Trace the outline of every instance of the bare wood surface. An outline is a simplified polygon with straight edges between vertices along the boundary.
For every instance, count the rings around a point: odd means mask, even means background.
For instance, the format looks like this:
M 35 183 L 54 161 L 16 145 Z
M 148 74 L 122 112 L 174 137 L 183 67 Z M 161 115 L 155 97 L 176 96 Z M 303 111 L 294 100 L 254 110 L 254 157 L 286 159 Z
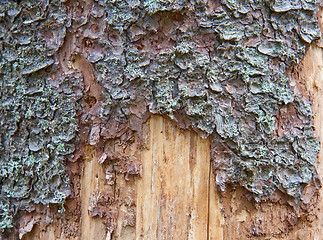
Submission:
M 148 149 L 143 152 L 143 176 L 137 180 L 137 206 L 136 239 L 207 239 L 208 233 L 208 224 L 210 157 L 210 152 L 209 141 L 199 138 L 196 133 L 179 130 L 170 121 L 160 117 L 154 117 L 149 122 L 149 133 L 150 133 Z
M 321 143 L 320 145 L 321 149 L 318 156 L 317 169 L 321 182 L 323 179 L 323 121 L 323 62 L 323 49 L 319 47 L 313 46 L 307 51 L 307 54 L 303 62 L 304 62 L 303 68 L 301 73 L 302 77 L 306 79 L 307 88 L 310 92 L 312 96 L 312 107 L 315 115 L 314 116 L 315 132 Z M 313 239 L 317 240 L 322 239 L 323 233 L 323 194 L 323 189 L 321 188 L 320 192 L 320 196 L 317 208 L 319 213 L 317 216 L 317 221 L 314 225 L 312 231 L 315 232 L 309 236 L 313 235 Z M 321 19 L 322 20 L 323 14 L 321 10 Z M 309 239 L 307 234 L 306 238 Z

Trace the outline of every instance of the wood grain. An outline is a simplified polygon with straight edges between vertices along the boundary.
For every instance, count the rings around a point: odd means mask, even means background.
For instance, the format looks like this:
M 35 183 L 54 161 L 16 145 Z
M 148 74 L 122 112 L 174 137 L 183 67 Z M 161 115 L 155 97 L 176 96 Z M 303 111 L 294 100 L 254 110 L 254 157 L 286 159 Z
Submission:
M 149 119 L 149 144 L 148 149 L 144 150 L 142 155 L 143 169 L 143 176 L 137 180 L 137 210 L 136 239 L 208 239 L 209 204 L 210 186 L 210 148 L 208 139 L 202 139 L 195 133 L 188 131 L 178 130 L 171 121 L 158 116 Z

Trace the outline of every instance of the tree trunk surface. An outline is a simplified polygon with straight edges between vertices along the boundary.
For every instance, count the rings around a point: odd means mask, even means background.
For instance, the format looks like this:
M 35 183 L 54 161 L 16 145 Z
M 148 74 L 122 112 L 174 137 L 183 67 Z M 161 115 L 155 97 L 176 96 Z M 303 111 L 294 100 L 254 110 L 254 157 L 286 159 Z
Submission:
M 245 192 L 242 188 L 227 190 L 224 194 L 216 188 L 210 160 L 210 139 L 203 139 L 196 133 L 192 131 L 179 129 L 171 120 L 161 116 L 152 116 L 145 125 L 144 148 L 138 146 L 138 140 L 126 146 L 120 146 L 112 141 L 111 145 L 124 154 L 139 157 L 142 161 L 142 174 L 139 178 L 130 176 L 127 180 L 123 174 L 116 174 L 114 186 L 107 184 L 106 174 L 98 161 L 96 152 L 90 145 L 83 146 L 86 157 L 82 163 L 70 163 L 69 168 L 78 174 L 76 191 L 78 200 L 68 200 L 66 204 L 66 212 L 58 215 L 50 225 L 36 224 L 30 232 L 24 235 L 24 239 L 148 239 L 257 239 L 306 239 L 321 240 L 323 235 L 323 206 L 323 188 L 309 215 L 295 224 L 290 207 L 279 203 L 267 203 L 255 204 L 247 201 L 244 196 Z M 322 145 L 323 129 L 322 123 L 323 115 L 322 103 L 323 99 L 323 48 L 312 45 L 308 50 L 306 56 L 301 65 L 300 74 L 304 80 L 304 87 L 310 96 L 315 117 L 316 134 Z M 117 215 L 115 232 L 109 232 L 107 225 L 109 218 L 91 217 L 91 211 L 98 206 L 104 211 Z M 321 179 L 323 177 L 322 150 L 318 158 L 318 172 Z M 118 199 L 118 204 L 113 206 L 104 201 L 112 197 Z M 77 218 L 71 217 L 79 213 Z
M 62 205 L 36 204 L 34 211 L 24 211 L 16 221 L 17 231 L 13 237 L 4 234 L 0 239 L 20 238 L 25 240 L 92 239 L 98 240 L 159 239 L 206 239 L 210 240 L 253 239 L 300 239 L 323 240 L 323 188 L 314 193 L 309 189 L 309 199 L 301 199 L 308 204 L 304 209 L 295 210 L 288 197 L 275 196 L 269 201 L 256 201 L 243 186 L 228 186 L 223 192 L 216 184 L 216 172 L 212 165 L 211 150 L 213 142 L 210 136 L 202 138 L 199 130 L 183 129 L 168 116 L 158 113 L 145 115 L 137 124 L 135 117 L 128 120 L 136 122 L 134 126 L 138 126 L 136 135 L 109 120 L 111 125 L 110 134 L 117 137 L 108 137 L 103 141 L 99 137 L 95 138 L 95 126 L 101 124 L 99 118 L 92 119 L 92 129 L 88 130 L 86 125 L 79 120 L 80 143 L 76 148 L 73 160 L 66 160 L 66 169 L 70 178 L 71 194 Z M 322 39 L 313 43 L 307 48 L 305 56 L 297 68 L 298 81 L 297 85 L 303 95 L 311 102 L 314 115 L 315 133 L 323 150 L 323 43 Z M 101 94 L 103 86 L 98 83 L 91 63 L 81 53 L 74 54 L 77 48 L 77 28 L 71 33 L 67 33 L 54 61 L 59 62 L 61 73 L 68 74 L 72 72 L 82 73 L 84 90 L 87 94 L 82 112 L 93 112 L 103 100 Z M 73 1 L 65 1 L 67 6 L 74 8 L 75 15 L 85 16 L 93 2 L 85 0 L 78 9 Z M 323 180 L 323 151 L 320 150 L 316 164 L 319 179 Z M 86 37 L 82 43 L 85 51 L 87 47 L 91 48 L 90 37 Z M 323 12 L 321 8 L 317 16 L 322 29 Z M 82 131 L 89 131 L 89 135 L 83 136 Z M 100 27 L 94 21 L 92 28 Z M 134 108 L 133 112 L 142 111 Z M 216 5 L 219 1 L 211 1 Z

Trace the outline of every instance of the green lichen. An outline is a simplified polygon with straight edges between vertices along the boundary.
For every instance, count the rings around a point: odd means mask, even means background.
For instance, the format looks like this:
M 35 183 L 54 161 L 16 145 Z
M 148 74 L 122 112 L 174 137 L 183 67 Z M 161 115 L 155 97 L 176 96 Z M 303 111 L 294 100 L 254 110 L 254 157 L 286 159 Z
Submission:
M 80 78 L 67 75 L 61 75 L 56 78 L 52 78 L 49 72 L 58 72 L 52 56 L 62 45 L 66 27 L 70 21 L 66 18 L 65 7 L 58 1 L 33 1 L 0 1 L 0 26 L 1 30 L 0 45 L 0 179 L 1 186 L 0 195 L 0 229 L 13 228 L 13 220 L 17 210 L 26 210 L 31 209 L 33 203 L 51 204 L 56 203 L 63 203 L 70 194 L 69 178 L 65 169 L 66 157 L 71 157 L 75 147 L 77 124 L 73 118 L 75 117 L 77 104 L 80 94 L 74 91 L 76 87 L 80 86 Z

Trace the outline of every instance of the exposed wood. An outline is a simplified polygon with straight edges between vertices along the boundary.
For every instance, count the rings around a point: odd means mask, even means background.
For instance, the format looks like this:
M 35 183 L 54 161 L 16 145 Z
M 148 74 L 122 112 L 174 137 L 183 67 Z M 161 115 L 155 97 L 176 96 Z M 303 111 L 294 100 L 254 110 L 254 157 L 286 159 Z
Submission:
M 106 192 L 108 187 L 105 183 L 105 175 L 104 170 L 97 161 L 95 149 L 88 146 L 85 151 L 87 154 L 84 163 L 83 172 L 81 180 L 81 193 L 80 197 L 81 201 L 81 225 L 80 223 L 81 231 L 81 239 L 91 239 L 94 235 L 98 239 L 105 239 L 106 233 L 104 224 L 101 218 L 92 218 L 89 214 L 89 208 L 91 203 L 93 203 L 101 192 Z
M 138 179 L 137 186 L 137 208 L 136 231 L 136 239 L 207 239 L 208 233 L 209 178 L 210 168 L 210 164 L 209 141 L 199 138 L 196 133 L 178 130 L 172 122 L 161 117 L 154 117 L 149 121 L 150 131 L 149 144 L 148 149 L 142 153 L 143 173 L 142 177 Z
M 208 230 L 209 240 L 213 240 L 224 239 L 224 229 L 223 227 L 225 223 L 225 220 L 222 214 L 222 208 L 219 195 L 216 190 L 215 183 L 214 175 L 210 173 L 210 181 L 209 186 L 210 184 L 209 197 L 209 207 L 208 211 L 209 219 L 208 224 L 209 228 Z
M 323 122 L 323 91 L 323 49 L 312 45 L 308 51 L 306 56 L 304 60 L 304 65 L 302 71 L 303 77 L 305 78 L 308 85 L 308 90 L 313 94 L 312 103 L 312 107 L 315 114 L 314 121 L 316 133 L 317 137 L 320 139 L 321 145 L 321 150 L 318 157 L 318 166 L 317 168 L 320 180 L 323 181 Z M 320 196 L 317 207 L 318 211 L 317 218 L 318 218 L 314 224 L 313 229 L 314 234 L 313 239 L 317 240 L 322 239 L 323 233 L 323 213 L 322 215 L 323 207 L 323 189 L 321 188 L 320 192 Z M 323 13 L 321 10 L 321 22 Z M 309 239 L 307 234 L 306 238 Z
M 114 191 L 120 190 L 121 198 L 126 197 L 130 186 L 136 190 L 136 199 L 128 199 L 136 201 L 136 228 L 123 227 L 127 212 L 126 207 L 120 206 L 117 227 L 111 238 L 113 239 L 222 239 L 222 230 L 221 225 L 223 221 L 218 197 L 215 191 L 213 176 L 210 167 L 210 153 L 209 140 L 200 138 L 196 133 L 186 130 L 180 130 L 170 120 L 159 116 L 154 116 L 146 123 L 149 127 L 147 147 L 142 150 L 143 173 L 141 177 L 137 177 L 135 181 L 125 180 L 124 175 L 119 175 L 116 180 L 116 185 Z M 98 217 L 91 217 L 89 211 L 90 204 L 94 202 L 96 196 L 109 192 L 109 187 L 106 182 L 103 166 L 98 163 L 94 147 L 87 146 L 85 150 L 86 156 L 80 181 L 81 185 L 80 197 L 81 201 L 81 213 L 79 239 L 91 239 L 95 235 L 95 239 L 109 239 L 110 233 L 105 228 L 104 221 Z M 64 230 L 58 228 L 60 222 L 55 222 L 42 230 L 37 228 L 23 239 L 68 239 L 63 235 L 54 234 L 58 232 L 64 233 Z

